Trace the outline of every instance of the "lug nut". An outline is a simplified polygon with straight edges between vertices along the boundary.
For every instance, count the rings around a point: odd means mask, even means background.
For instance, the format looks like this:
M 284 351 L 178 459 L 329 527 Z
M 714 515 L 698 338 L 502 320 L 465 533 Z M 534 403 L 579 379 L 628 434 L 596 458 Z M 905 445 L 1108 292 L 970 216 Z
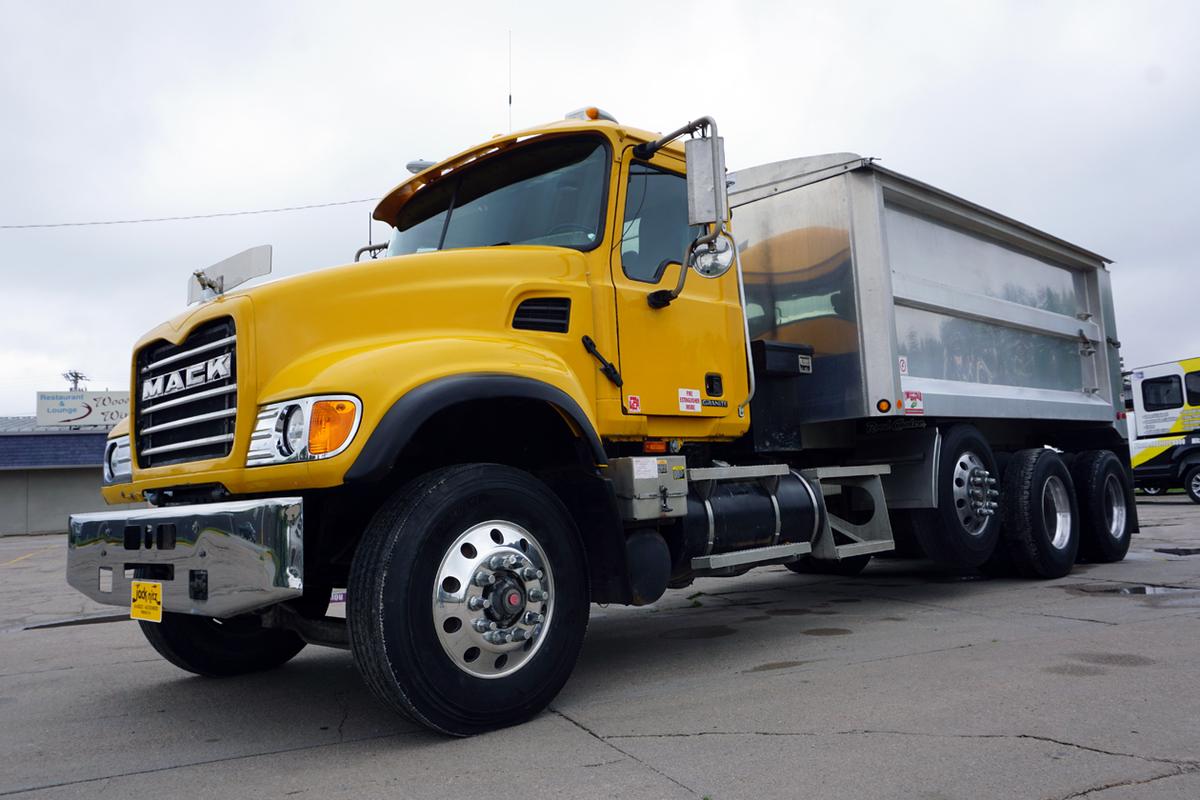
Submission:
M 529 637 L 529 633 L 523 629 L 518 628 L 513 630 L 511 638 L 513 642 L 525 641 Z
M 523 618 L 523 623 L 526 625 L 535 625 L 543 621 L 543 615 L 533 611 L 526 611 Z
M 491 608 L 491 603 L 489 599 L 481 597 L 473 597 L 468 600 L 468 608 L 472 610 L 481 610 Z
M 486 564 L 487 567 L 492 570 L 498 570 L 504 568 L 505 564 L 505 556 L 497 554 L 492 556 L 487 559 Z
M 504 630 L 495 630 L 484 634 L 484 639 L 489 643 L 498 645 L 507 643 L 508 639 L 508 632 Z
M 525 567 L 521 573 L 522 578 L 527 581 L 534 580 L 540 580 L 543 576 L 543 571 L 530 567 Z
M 478 586 L 488 586 L 494 584 L 496 580 L 495 576 L 493 574 L 484 572 L 477 572 L 471 581 Z
M 533 602 L 545 602 L 548 598 L 548 593 L 539 589 L 531 589 L 528 593 L 528 599 Z
M 482 618 L 472 620 L 471 625 L 476 632 L 483 633 L 490 631 L 494 631 L 497 627 L 497 624 L 493 621 Z

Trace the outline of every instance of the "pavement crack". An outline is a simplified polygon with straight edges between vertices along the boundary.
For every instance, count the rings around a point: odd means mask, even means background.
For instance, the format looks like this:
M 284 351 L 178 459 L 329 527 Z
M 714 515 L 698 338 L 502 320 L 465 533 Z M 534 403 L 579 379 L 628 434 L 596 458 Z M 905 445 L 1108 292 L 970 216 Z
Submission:
M 967 739 L 1028 740 L 1068 747 L 1101 755 L 1130 758 L 1154 763 L 1165 764 L 1187 772 L 1200 770 L 1200 761 L 1161 757 L 1109 750 L 1041 735 L 1021 733 L 1014 734 L 1006 733 L 980 734 L 958 733 L 936 733 L 887 729 L 849 729 L 832 731 L 713 731 L 618 734 L 606 737 L 605 741 L 616 739 L 661 738 L 679 738 L 715 736 L 811 737 L 832 736 L 859 736 L 882 735 L 952 739 Z
M 1116 626 L 1122 624 L 1118 622 L 1065 615 L 1052 614 L 1038 611 L 1027 611 L 1022 613 L 1032 616 L 1040 616 L 1050 618 L 1091 623 L 1109 626 Z
M 643 766 L 696 797 L 703 797 L 700 793 L 657 768 L 611 742 L 608 737 L 601 736 L 590 728 L 551 705 L 547 710 L 560 717 L 604 745 L 614 750 L 623 756 Z
M 0 789 L 0 797 L 5 797 L 50 789 L 106 782 L 119 778 L 165 772 L 193 767 L 235 762 L 250 759 L 339 746 L 340 743 L 322 743 L 220 757 L 158 767 L 120 772 L 107 775 L 21 787 L 14 789 Z M 422 731 L 406 731 L 370 735 L 348 740 L 345 744 L 353 744 L 368 741 L 406 736 L 419 735 Z
M 1163 779 L 1191 773 L 1200 770 L 1200 766 L 1195 766 L 1190 768 L 1176 767 L 1165 773 L 1146 778 L 1117 780 L 1091 787 L 1056 798 L 1051 800 L 1073 800 L 1113 789 L 1144 785 L 1152 783 Z
M 855 666 L 911 657 L 943 653 L 970 648 L 982 643 L 975 642 L 930 650 L 896 654 L 874 658 L 846 662 L 848 665 Z
M 337 726 L 338 739 L 339 743 L 344 742 L 344 734 L 343 729 L 348 717 L 349 711 L 348 698 L 346 692 L 340 692 L 335 695 L 336 702 L 341 706 L 342 714 L 341 718 Z

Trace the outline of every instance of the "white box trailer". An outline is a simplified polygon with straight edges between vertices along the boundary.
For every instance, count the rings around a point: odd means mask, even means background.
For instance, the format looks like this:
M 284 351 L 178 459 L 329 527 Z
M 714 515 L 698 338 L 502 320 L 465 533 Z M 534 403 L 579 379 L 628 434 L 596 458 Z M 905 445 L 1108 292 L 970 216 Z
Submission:
M 937 417 L 1031 419 L 1098 422 L 1124 430 L 1114 413 L 1121 387 L 1107 259 L 848 152 L 772 163 L 734 173 L 731 200 L 744 273 L 749 321 L 754 338 L 812 344 L 819 381 L 795 408 L 802 422 L 816 422 L 886 416 L 878 401 L 904 399 L 904 414 Z
M 751 416 L 755 455 L 780 457 L 810 467 L 887 464 L 881 480 L 898 544 L 914 539 L 927 553 L 958 564 L 979 563 L 980 556 L 946 544 L 957 506 L 963 528 L 979 527 L 990 506 L 962 489 L 973 478 L 996 486 L 1013 454 L 1042 451 L 1068 469 L 1101 469 L 1110 496 L 1106 504 L 1094 496 L 1102 488 L 1079 489 L 1066 479 L 1057 496 L 1077 495 L 1080 515 L 1103 506 L 1114 531 L 1136 530 L 1129 472 L 1119 355 L 1107 258 L 848 152 L 771 163 L 733 173 L 730 202 L 743 273 L 747 320 L 754 345 L 758 385 Z M 951 470 L 947 445 L 973 457 Z M 790 369 L 793 357 L 811 357 L 811 373 Z

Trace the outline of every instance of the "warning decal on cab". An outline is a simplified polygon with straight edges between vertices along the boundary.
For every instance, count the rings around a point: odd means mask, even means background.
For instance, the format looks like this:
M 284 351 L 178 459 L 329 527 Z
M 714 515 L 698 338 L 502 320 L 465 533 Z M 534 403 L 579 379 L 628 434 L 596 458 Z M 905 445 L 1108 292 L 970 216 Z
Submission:
M 701 412 L 701 399 L 699 390 L 695 389 L 686 389 L 680 388 L 678 391 L 678 403 L 680 412 L 695 413 Z
M 913 391 L 905 390 L 903 400 L 903 413 L 907 415 L 924 415 L 923 395 L 921 391 Z

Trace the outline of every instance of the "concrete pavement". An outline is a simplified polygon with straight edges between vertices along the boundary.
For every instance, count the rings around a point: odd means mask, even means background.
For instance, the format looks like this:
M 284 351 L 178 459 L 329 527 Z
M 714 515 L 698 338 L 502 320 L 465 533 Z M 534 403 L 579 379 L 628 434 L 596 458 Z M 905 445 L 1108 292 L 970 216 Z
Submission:
M 800 577 L 775 566 L 729 580 L 704 579 L 649 608 L 595 608 L 582 660 L 551 711 L 523 726 L 467 740 L 439 739 L 379 708 L 358 677 L 348 653 L 312 647 L 274 673 L 217 681 L 188 676 L 156 657 L 130 620 L 112 621 L 113 609 L 92 604 L 64 585 L 62 537 L 17 537 L 0 539 L 0 797 L 446 797 L 797 798 L 1200 798 L 1200 553 L 1200 509 L 1183 498 L 1165 497 L 1141 502 L 1143 528 L 1127 561 L 1112 565 L 1081 565 L 1063 581 L 1031 582 L 959 576 L 922 562 L 876 561 L 858 578 Z M 64 620 L 84 623 L 25 629 Z

